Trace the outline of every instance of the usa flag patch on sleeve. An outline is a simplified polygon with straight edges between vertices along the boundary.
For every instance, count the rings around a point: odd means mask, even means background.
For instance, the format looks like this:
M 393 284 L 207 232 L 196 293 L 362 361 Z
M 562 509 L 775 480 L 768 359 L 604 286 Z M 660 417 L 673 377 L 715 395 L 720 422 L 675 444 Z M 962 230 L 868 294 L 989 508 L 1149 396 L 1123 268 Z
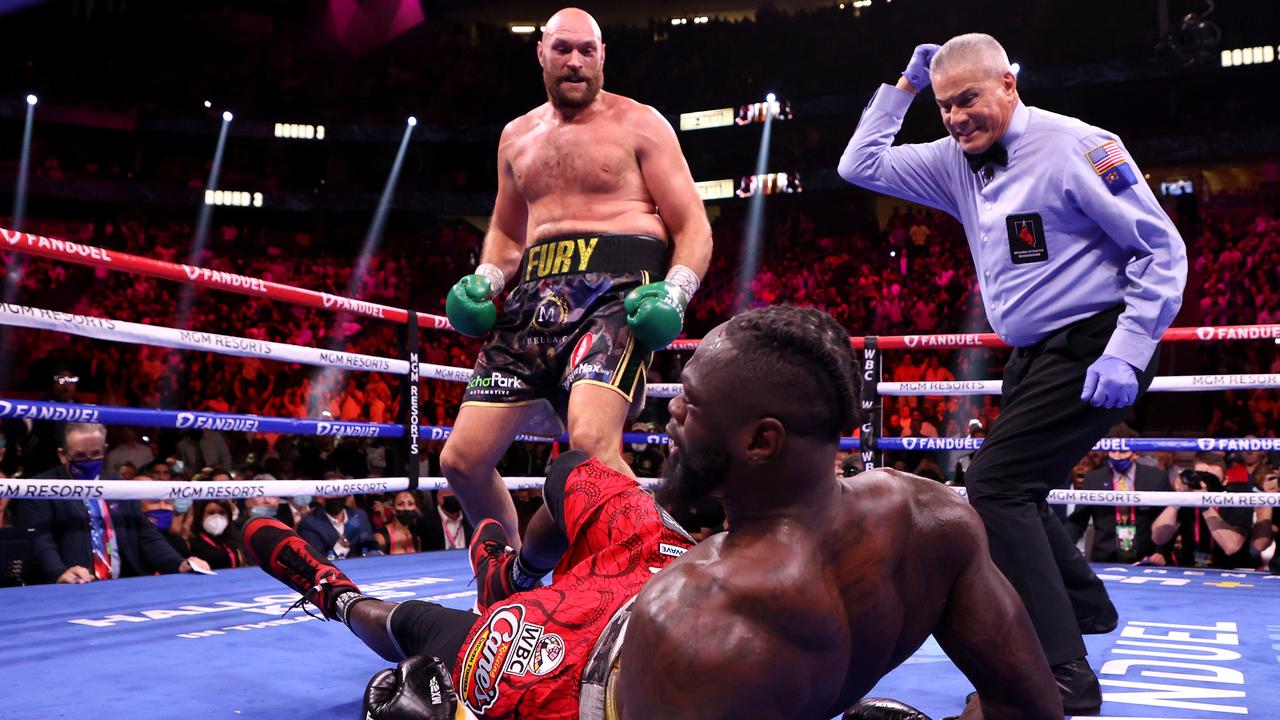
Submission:
M 1088 151 L 1085 155 L 1095 171 L 1101 178 L 1113 194 L 1117 194 L 1123 190 L 1137 183 L 1136 175 L 1124 152 L 1115 141 L 1108 140 Z

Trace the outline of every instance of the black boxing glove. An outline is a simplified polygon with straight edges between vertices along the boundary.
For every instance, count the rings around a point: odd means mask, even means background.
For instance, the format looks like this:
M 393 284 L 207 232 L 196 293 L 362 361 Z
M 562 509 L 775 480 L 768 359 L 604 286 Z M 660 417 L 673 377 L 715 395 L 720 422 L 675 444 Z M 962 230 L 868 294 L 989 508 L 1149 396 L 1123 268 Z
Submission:
M 384 669 L 373 676 L 364 692 L 362 720 L 454 720 L 457 704 L 457 699 L 449 671 L 438 658 L 417 655 L 400 662 L 395 669 Z
M 847 710 L 843 716 L 843 720 L 931 720 L 927 715 L 905 704 L 891 699 L 877 698 L 871 698 L 862 700 Z

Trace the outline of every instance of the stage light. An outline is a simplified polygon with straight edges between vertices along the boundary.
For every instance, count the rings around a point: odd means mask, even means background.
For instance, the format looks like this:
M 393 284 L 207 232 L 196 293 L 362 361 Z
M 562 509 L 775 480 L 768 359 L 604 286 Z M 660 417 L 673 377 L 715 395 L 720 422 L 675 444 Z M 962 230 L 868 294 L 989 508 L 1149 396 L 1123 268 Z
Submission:
M 1020 73 L 1021 65 L 1017 62 L 1013 62 L 1010 66 L 1011 71 L 1016 77 Z
M 776 94 L 770 91 L 765 98 L 766 102 L 772 103 L 776 101 Z
M 26 97 L 26 101 L 28 105 L 33 106 L 37 104 L 38 100 L 37 96 L 33 94 L 28 94 Z
M 223 122 L 231 122 L 233 118 L 233 114 L 229 111 L 224 111 L 222 115 Z
M 211 101 L 206 100 L 203 102 L 203 106 L 207 109 L 211 108 L 212 104 Z
M 532 25 L 520 24 L 510 26 L 510 31 L 514 34 L 531 34 L 535 32 L 535 27 Z
M 418 123 L 416 116 L 409 116 L 407 120 L 407 124 L 411 127 L 415 127 Z

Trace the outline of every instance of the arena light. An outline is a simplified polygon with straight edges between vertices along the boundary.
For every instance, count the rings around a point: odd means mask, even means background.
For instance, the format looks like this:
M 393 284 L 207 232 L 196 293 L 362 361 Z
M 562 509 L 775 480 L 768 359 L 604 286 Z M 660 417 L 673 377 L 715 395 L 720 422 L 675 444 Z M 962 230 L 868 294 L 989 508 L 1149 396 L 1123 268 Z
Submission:
M 735 184 L 733 180 L 727 178 L 717 180 L 696 182 L 695 186 L 702 200 L 706 201 L 731 198 L 735 196 Z
M 407 120 L 408 127 L 415 127 L 418 123 L 418 119 L 414 116 L 409 116 Z
M 259 208 L 263 207 L 264 197 L 262 192 L 255 192 L 224 190 L 206 190 L 204 196 L 204 204 L 212 206 L 237 207 L 252 207 Z
M 1020 63 L 1016 62 L 1012 62 L 1010 66 L 1010 70 L 1015 76 L 1019 75 L 1021 67 Z
M 693 20 L 695 24 L 705 24 L 709 22 L 709 16 L 696 16 Z
M 772 92 L 768 92 L 765 98 L 767 103 L 774 103 L 777 98 L 776 94 Z
M 224 122 L 231 122 L 233 119 L 233 115 L 229 110 L 222 113 L 222 118 Z
M 29 106 L 34 106 L 37 104 L 38 100 L 37 96 L 33 94 L 28 94 L 26 97 L 26 101 Z
M 735 113 L 733 108 L 721 108 L 717 109 L 686 113 L 681 113 L 679 117 L 679 126 L 681 131 L 730 126 L 734 124 Z
M 211 101 L 207 100 L 203 101 L 203 106 L 207 109 L 211 109 L 212 105 Z
M 309 140 L 325 140 L 325 126 L 295 123 L 274 123 L 274 137 L 284 139 Z
M 514 34 L 531 34 L 538 30 L 536 26 L 529 24 L 513 24 L 509 26 L 510 32 Z
M 1220 54 L 1221 66 L 1225 68 L 1270 63 L 1275 61 L 1277 56 L 1277 47 L 1272 45 L 1250 47 L 1222 50 Z

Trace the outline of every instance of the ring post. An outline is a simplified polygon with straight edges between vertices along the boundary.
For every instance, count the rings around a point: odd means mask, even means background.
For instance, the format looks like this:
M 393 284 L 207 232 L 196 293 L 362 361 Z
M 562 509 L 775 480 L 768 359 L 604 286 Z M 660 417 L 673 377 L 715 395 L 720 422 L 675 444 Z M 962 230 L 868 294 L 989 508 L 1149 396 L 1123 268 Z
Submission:
M 864 470 L 870 470 L 881 465 L 881 455 L 877 448 L 876 441 L 882 430 L 882 398 L 879 393 L 878 387 L 882 374 L 882 358 L 876 336 L 868 336 L 864 339 L 862 373 L 861 406 L 864 422 L 861 428 L 860 439 L 860 450 Z
M 419 485 L 420 372 L 419 357 L 419 333 L 417 313 L 409 309 L 406 327 L 406 353 L 409 366 L 409 371 L 405 378 L 404 392 L 402 396 L 406 399 L 406 406 L 402 413 L 405 417 L 406 461 L 405 473 L 409 481 L 409 491 L 416 491 Z

